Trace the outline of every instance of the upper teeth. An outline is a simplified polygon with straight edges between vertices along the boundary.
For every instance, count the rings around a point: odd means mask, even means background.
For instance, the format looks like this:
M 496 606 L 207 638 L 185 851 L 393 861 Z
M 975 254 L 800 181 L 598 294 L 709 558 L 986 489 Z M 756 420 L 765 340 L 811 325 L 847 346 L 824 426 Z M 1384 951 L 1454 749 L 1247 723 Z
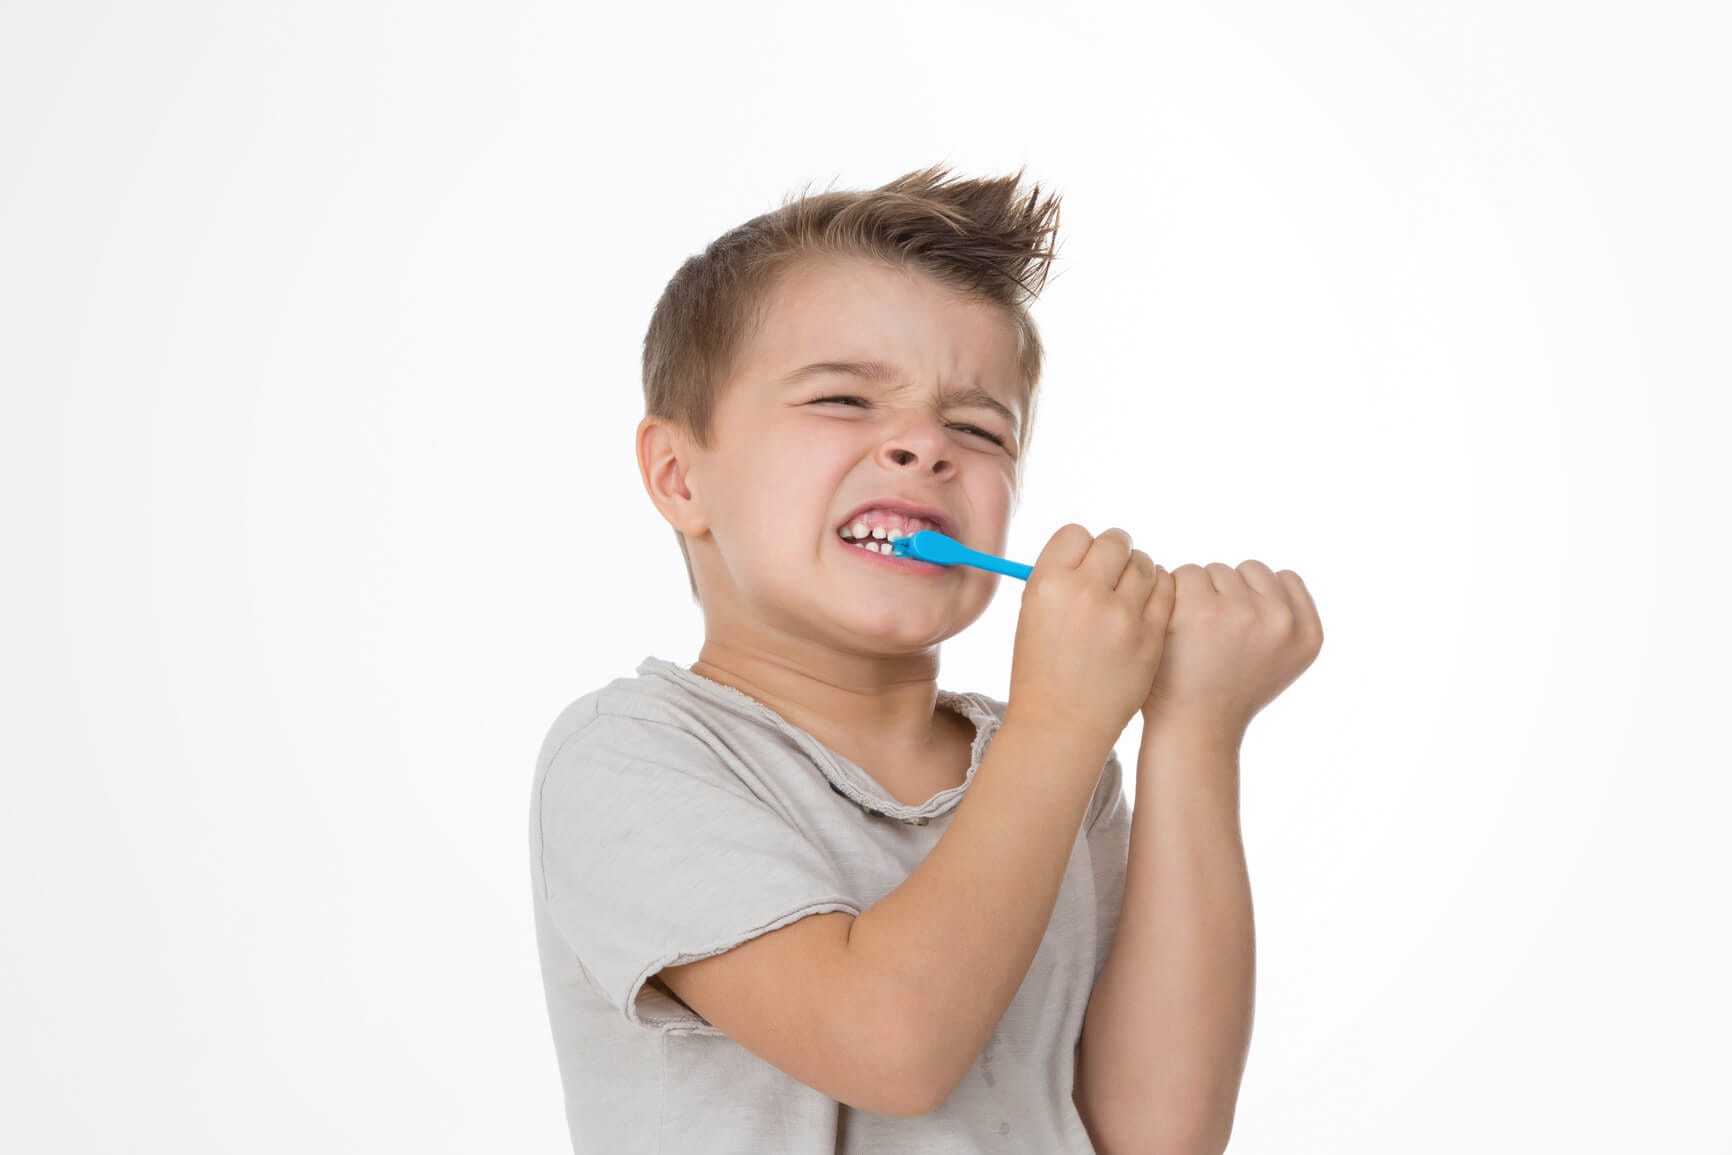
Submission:
M 852 523 L 841 528 L 838 532 L 845 540 L 876 539 L 880 541 L 891 542 L 920 531 L 935 528 L 935 523 L 919 518 L 882 510 L 874 510 L 862 515 Z M 879 548 L 881 553 L 888 550 L 888 545 Z

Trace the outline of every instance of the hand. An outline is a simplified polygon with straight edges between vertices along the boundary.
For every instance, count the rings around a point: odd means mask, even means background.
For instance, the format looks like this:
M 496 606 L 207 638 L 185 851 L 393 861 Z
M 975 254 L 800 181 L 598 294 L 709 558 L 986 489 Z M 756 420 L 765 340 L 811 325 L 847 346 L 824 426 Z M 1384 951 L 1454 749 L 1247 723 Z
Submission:
M 1322 647 L 1323 633 L 1317 609 L 1298 574 L 1288 569 L 1273 573 L 1260 561 L 1246 560 L 1236 570 L 1220 563 L 1181 566 L 1171 572 L 1177 588 L 1162 660 L 1141 710 L 1146 725 L 1203 727 L 1235 743 L 1242 738 L 1252 718 L 1309 667 Z
M 1174 580 L 1141 550 L 1133 550 L 1128 532 L 1111 527 L 1095 538 L 1080 524 L 1070 523 L 1056 531 L 1036 560 L 1023 592 L 1013 652 L 1009 712 L 1036 719 L 1038 725 L 1067 732 L 1101 748 L 1103 757 L 1143 701 L 1160 662 L 1174 595 Z

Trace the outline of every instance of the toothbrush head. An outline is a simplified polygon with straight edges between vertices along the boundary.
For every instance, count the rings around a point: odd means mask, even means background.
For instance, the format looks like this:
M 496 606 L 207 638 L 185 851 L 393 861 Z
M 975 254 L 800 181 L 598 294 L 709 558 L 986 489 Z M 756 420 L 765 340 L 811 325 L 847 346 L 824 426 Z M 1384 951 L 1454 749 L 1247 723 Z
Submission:
M 1027 581 L 1033 572 L 1032 566 L 971 549 L 940 532 L 927 530 L 918 532 L 890 543 L 890 553 L 943 566 L 965 565 Z
M 891 545 L 892 552 L 899 556 L 909 557 L 939 565 L 954 565 L 963 561 L 969 551 L 953 538 L 934 530 L 924 530 L 896 540 Z

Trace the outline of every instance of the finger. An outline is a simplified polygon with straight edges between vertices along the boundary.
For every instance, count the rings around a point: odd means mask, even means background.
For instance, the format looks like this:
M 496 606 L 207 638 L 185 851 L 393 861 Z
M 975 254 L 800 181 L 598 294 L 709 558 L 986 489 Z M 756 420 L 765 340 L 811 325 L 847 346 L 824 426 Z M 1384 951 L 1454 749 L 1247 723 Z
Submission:
M 1255 559 L 1247 559 L 1237 568 L 1237 572 L 1247 586 L 1259 595 L 1285 601 L 1286 595 L 1281 583 L 1267 565 Z
M 1290 604 L 1294 606 L 1297 617 L 1302 621 L 1307 621 L 1314 629 L 1321 630 L 1321 623 L 1316 606 L 1299 574 L 1289 569 L 1284 569 L 1276 574 L 1288 595 Z
M 1187 563 L 1171 571 L 1175 584 L 1176 606 L 1188 602 L 1195 602 L 1206 597 L 1211 598 L 1219 596 L 1209 576 L 1202 567 L 1194 563 Z
M 1089 573 L 1102 585 L 1111 590 L 1116 586 L 1125 568 L 1132 549 L 1132 540 L 1128 532 L 1118 527 L 1110 527 L 1095 538 L 1079 568 Z
M 1144 607 L 1145 619 L 1152 623 L 1170 623 L 1177 595 L 1177 586 L 1174 575 L 1163 567 L 1157 565 L 1155 579 Z
M 1125 595 L 1139 607 L 1143 605 L 1152 589 L 1157 574 L 1156 563 L 1143 551 L 1133 549 L 1115 587 L 1115 591 Z
M 1051 537 L 1041 551 L 1034 565 L 1034 571 L 1075 569 L 1086 555 L 1094 538 L 1082 525 L 1072 522 L 1060 527 Z M 1037 575 L 1031 571 L 1030 580 Z
M 1204 568 L 1208 577 L 1216 591 L 1223 595 L 1235 597 L 1249 597 L 1249 590 L 1243 579 L 1233 568 L 1222 563 L 1210 563 Z

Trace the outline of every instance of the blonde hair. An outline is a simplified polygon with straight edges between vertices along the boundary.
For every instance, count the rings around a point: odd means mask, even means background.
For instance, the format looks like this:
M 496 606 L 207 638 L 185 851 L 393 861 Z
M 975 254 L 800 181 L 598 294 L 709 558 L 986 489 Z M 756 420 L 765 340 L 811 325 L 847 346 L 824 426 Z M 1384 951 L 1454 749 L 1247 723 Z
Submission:
M 964 179 L 937 165 L 905 174 L 873 190 L 836 190 L 785 197 L 782 206 L 731 229 L 681 265 L 665 288 L 653 312 L 644 340 L 642 368 L 646 415 L 666 418 L 685 430 L 700 448 L 709 448 L 719 394 L 745 341 L 760 327 L 777 278 L 806 259 L 841 256 L 874 259 L 900 269 L 918 271 L 965 296 L 1003 309 L 1014 325 L 1019 344 L 1024 419 L 1018 445 L 1018 478 L 1032 431 L 1035 394 L 1042 368 L 1044 348 L 1026 305 L 1043 289 L 1055 252 L 1060 199 L 1051 192 L 1042 200 L 1038 183 L 1021 192 L 1022 169 L 1007 177 Z M 675 530 L 695 602 L 699 597 L 685 536 Z

